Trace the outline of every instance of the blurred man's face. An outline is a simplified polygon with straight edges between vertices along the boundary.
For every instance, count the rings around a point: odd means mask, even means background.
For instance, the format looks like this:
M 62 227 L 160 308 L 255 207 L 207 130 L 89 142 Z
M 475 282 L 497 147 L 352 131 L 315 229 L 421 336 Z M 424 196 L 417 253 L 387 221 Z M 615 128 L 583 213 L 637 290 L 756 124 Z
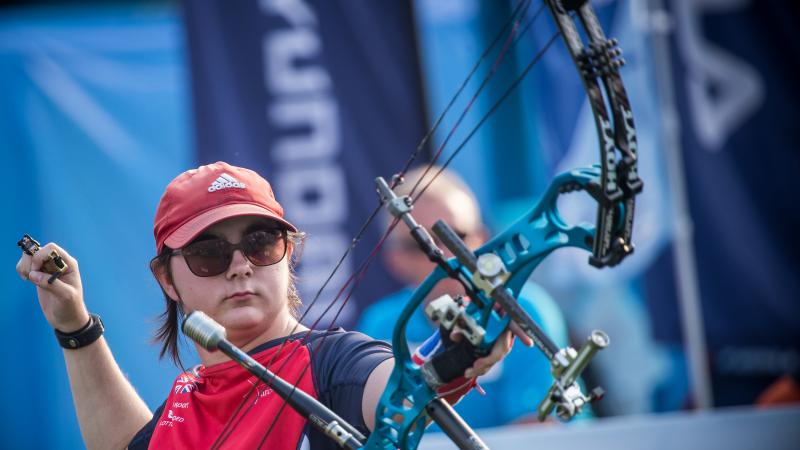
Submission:
M 473 250 L 485 242 L 486 234 L 481 223 L 477 207 L 467 195 L 456 191 L 447 193 L 429 192 L 422 196 L 414 205 L 412 214 L 419 224 L 425 227 L 448 258 L 453 257 L 431 230 L 436 221 L 441 219 L 448 223 L 451 227 L 466 243 Z M 430 262 L 411 236 L 407 227 L 401 222 L 392 233 L 385 254 L 387 266 L 394 276 L 406 284 L 415 286 L 421 283 L 435 267 L 434 263 Z M 447 279 L 439 283 L 429 297 L 434 298 L 446 293 L 453 294 L 464 293 L 458 281 Z

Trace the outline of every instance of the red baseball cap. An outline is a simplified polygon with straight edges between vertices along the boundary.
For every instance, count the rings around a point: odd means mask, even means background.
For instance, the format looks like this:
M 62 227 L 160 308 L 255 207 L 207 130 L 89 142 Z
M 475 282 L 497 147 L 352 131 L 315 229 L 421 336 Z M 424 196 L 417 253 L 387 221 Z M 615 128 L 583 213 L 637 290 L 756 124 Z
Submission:
M 180 248 L 189 243 L 204 230 L 213 224 L 232 217 L 251 215 L 267 217 L 284 225 L 292 231 L 297 231 L 296 227 L 284 219 L 284 210 L 276 199 L 268 181 L 252 170 L 230 165 L 224 162 L 217 162 L 184 172 L 170 182 L 161 198 L 156 213 L 154 224 L 154 233 L 158 254 L 162 251 L 165 245 L 174 249 Z

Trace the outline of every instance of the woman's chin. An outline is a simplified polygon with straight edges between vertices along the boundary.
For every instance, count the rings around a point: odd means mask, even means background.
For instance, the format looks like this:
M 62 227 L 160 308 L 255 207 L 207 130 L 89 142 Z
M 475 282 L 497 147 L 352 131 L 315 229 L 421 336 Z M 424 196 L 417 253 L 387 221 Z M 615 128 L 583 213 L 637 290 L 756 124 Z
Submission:
M 221 321 L 221 323 L 229 333 L 234 333 L 238 331 L 245 331 L 262 327 L 266 327 L 265 315 L 263 311 L 253 307 L 242 307 L 227 311 Z

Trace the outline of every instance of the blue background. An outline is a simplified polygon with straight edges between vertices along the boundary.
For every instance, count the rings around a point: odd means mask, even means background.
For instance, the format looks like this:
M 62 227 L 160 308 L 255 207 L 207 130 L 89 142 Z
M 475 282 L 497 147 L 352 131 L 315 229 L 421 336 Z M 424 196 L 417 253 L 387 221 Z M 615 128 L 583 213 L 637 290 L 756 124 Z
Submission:
M 160 404 L 177 369 L 157 359 L 157 347 L 148 342 L 164 300 L 146 265 L 154 253 L 151 223 L 162 188 L 182 170 L 219 159 L 247 165 L 274 179 L 284 173 L 268 154 L 283 133 L 266 125 L 267 106 L 278 100 L 264 92 L 263 35 L 287 27 L 287 21 L 259 16 L 258 2 L 212 2 L 103 4 L 84 7 L 62 5 L 0 8 L 0 152 L 6 179 L 0 226 L 2 238 L 0 325 L 7 344 L 0 384 L 3 388 L 0 428 L 4 448 L 78 448 L 82 446 L 61 354 L 37 304 L 34 290 L 12 271 L 20 253 L 14 243 L 26 232 L 41 240 L 58 242 L 79 260 L 88 308 L 104 317 L 107 338 L 123 371 L 152 409 Z M 694 248 L 716 406 L 748 403 L 777 376 L 800 368 L 797 235 L 800 215 L 791 180 L 800 170 L 797 73 L 800 54 L 797 6 L 776 2 L 732 2 L 712 10 L 690 0 L 667 1 L 671 22 L 645 11 L 637 2 L 597 2 L 596 7 L 608 35 L 619 37 L 628 63 L 623 72 L 637 122 L 644 192 L 637 205 L 635 255 L 613 270 L 598 271 L 586 265 L 586 253 L 565 251 L 547 260 L 533 277 L 555 297 L 567 317 L 573 339 L 582 339 L 593 327 L 608 330 L 614 344 L 599 357 L 592 373 L 610 393 L 598 408 L 599 415 L 625 415 L 691 407 L 678 308 L 674 252 L 675 237 L 688 230 Z M 303 24 L 315 32 L 322 45 L 305 63 L 324 67 L 331 81 L 327 95 L 336 100 L 342 146 L 326 164 L 344 173 L 343 190 L 349 210 L 338 231 L 349 239 L 376 204 L 371 179 L 396 173 L 511 10 L 506 2 L 417 0 L 412 9 L 397 3 L 379 6 L 369 3 L 309 1 L 318 21 Z M 597 161 L 596 137 L 582 88 L 560 41 L 452 164 L 477 193 L 487 221 L 496 231 L 529 208 L 556 172 Z M 519 42 L 453 140 L 459 142 L 555 29 L 545 12 Z M 673 208 L 677 188 L 667 172 L 667 141 L 678 128 L 691 221 L 680 222 Z M 398 287 L 377 265 L 359 290 L 341 324 L 352 324 L 362 306 Z M 560 203 L 567 218 L 593 221 L 591 205 L 571 196 Z M 668 70 L 653 52 L 653 36 L 666 22 L 671 66 Z M 677 116 L 667 116 L 659 83 L 667 70 L 671 76 Z M 381 230 L 373 225 L 349 265 L 351 269 L 363 259 Z M 329 273 L 334 255 L 309 255 L 314 277 Z M 420 158 L 428 158 L 455 122 L 455 114 L 446 120 Z M 310 253 L 329 229 L 308 224 Z M 330 193 L 321 189 L 294 200 L 312 203 Z M 485 72 L 483 68 L 469 86 L 474 89 Z

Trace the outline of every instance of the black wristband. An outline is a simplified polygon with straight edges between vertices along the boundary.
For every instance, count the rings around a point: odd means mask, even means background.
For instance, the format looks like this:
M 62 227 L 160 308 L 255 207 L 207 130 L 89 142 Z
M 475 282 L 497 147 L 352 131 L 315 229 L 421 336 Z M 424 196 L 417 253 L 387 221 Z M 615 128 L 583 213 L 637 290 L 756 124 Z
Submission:
M 83 328 L 71 333 L 64 333 L 55 328 L 54 331 L 59 343 L 63 348 L 70 349 L 77 349 L 89 345 L 98 339 L 104 332 L 104 326 L 99 316 L 95 314 L 90 314 L 89 322 Z

